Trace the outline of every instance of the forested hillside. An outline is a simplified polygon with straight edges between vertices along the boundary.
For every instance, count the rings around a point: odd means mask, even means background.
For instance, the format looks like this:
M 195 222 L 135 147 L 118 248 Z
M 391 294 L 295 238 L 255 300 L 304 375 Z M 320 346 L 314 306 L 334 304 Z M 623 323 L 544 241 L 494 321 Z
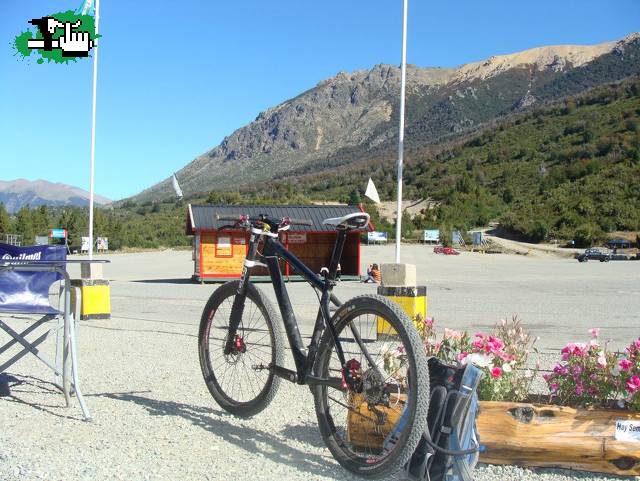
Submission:
M 408 151 L 405 155 L 405 198 L 428 198 L 437 202 L 437 207 L 414 219 L 414 227 L 450 227 L 467 228 L 486 225 L 490 220 L 498 220 L 510 231 L 532 241 L 539 241 L 547 237 L 574 239 L 581 245 L 589 244 L 616 230 L 640 230 L 640 80 L 636 77 L 620 84 L 598 88 L 586 94 L 499 122 L 465 139 L 444 145 Z M 326 173 L 281 180 L 273 189 L 281 192 L 283 186 L 316 199 L 348 199 L 356 185 L 362 192 L 369 176 L 373 178 L 383 199 L 394 199 L 396 184 L 395 152 L 381 157 Z

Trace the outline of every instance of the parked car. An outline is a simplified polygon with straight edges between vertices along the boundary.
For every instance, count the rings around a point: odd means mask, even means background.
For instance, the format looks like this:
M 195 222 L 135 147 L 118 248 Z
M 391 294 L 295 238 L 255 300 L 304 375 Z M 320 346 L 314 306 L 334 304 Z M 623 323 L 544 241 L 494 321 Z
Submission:
M 612 258 L 611 253 L 603 251 L 603 250 L 595 248 L 586 249 L 584 253 L 580 254 L 576 257 L 579 262 L 586 262 L 589 260 L 598 260 L 601 262 L 609 262 Z
M 433 252 L 438 254 L 453 255 L 459 255 L 458 251 L 451 247 L 436 246 L 435 248 L 434 246 Z

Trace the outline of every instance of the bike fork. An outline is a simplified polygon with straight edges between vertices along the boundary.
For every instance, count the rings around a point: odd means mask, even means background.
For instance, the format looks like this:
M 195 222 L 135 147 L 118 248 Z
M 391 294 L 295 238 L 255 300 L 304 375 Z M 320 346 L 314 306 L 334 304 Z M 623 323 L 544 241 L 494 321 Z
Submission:
M 243 271 L 235 298 L 234 299 L 230 315 L 228 332 L 224 350 L 224 355 L 229 355 L 234 349 L 237 330 L 241 322 L 244 310 L 248 286 L 252 267 L 254 266 L 259 240 L 258 236 L 252 233 L 250 239 L 249 248 L 244 263 Z

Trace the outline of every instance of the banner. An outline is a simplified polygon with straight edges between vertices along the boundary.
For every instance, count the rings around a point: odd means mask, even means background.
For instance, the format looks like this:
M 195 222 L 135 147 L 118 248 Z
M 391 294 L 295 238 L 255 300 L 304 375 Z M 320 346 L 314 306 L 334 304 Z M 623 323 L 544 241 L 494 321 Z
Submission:
M 96 247 L 98 251 L 108 251 L 108 238 L 106 237 L 98 237 L 96 243 Z
M 0 271 L 0 306 L 1 310 L 18 311 L 31 311 L 34 306 L 49 307 L 49 285 L 62 278 L 59 274 L 46 272 Z M 46 246 L 18 247 L 0 243 L 0 257 L 3 261 L 14 260 L 27 261 L 66 260 L 66 248 L 62 246 Z

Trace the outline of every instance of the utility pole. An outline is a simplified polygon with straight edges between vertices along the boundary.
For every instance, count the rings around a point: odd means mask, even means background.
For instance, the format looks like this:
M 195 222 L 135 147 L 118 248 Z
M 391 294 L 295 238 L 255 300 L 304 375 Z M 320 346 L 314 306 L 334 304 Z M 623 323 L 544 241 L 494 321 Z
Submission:
M 408 0 L 403 0 L 402 48 L 401 73 L 400 106 L 399 138 L 398 147 L 397 187 L 397 208 L 396 231 L 396 240 L 395 259 L 396 265 L 400 263 L 401 226 L 402 220 L 402 198 L 403 176 L 404 128 L 405 100 L 406 68 L 406 43 L 407 21 Z
M 95 141 L 96 119 L 96 99 L 97 73 L 99 46 L 99 40 L 97 39 L 99 31 L 99 0 L 95 0 L 95 29 L 96 43 L 93 50 L 93 75 L 92 98 L 92 113 L 91 136 L 90 171 L 90 190 L 89 213 L 89 260 L 93 259 L 93 248 L 94 244 L 93 240 L 94 208 L 94 185 L 95 163 Z

